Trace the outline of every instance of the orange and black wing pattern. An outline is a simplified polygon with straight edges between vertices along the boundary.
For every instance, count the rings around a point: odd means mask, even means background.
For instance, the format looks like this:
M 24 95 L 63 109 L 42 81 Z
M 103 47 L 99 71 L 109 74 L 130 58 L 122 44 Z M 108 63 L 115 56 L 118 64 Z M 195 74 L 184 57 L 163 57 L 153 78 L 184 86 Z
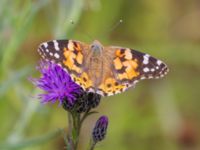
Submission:
M 123 92 L 124 91 L 130 87 L 135 85 L 139 80 L 147 79 L 156 78 L 156 79 L 164 76 L 168 72 L 168 68 L 166 64 L 159 60 L 147 54 L 131 49 L 127 48 L 115 47 L 107 47 L 106 49 L 110 51 L 113 51 L 113 55 L 112 59 L 113 59 L 110 65 L 110 74 L 107 76 L 99 87 L 99 91 L 98 91 L 101 95 L 105 95 L 107 96 L 112 95 Z
M 70 40 L 52 40 L 54 41 L 45 42 L 40 45 L 38 49 L 39 54 L 41 55 L 43 59 L 47 61 L 51 61 L 57 64 L 62 66 L 64 70 L 68 72 L 72 79 L 84 89 L 88 89 L 92 86 L 92 82 L 89 77 L 87 73 L 88 72 L 83 71 L 84 61 L 85 56 L 87 56 L 88 55 L 89 45 L 86 44 L 78 41 Z
M 44 60 L 51 61 L 63 67 L 63 69 L 67 71 L 73 80 L 78 84 L 85 90 L 89 92 L 94 92 L 99 94 L 103 96 L 108 96 L 123 92 L 128 88 L 135 85 L 139 80 L 154 78 L 159 78 L 164 76 L 168 72 L 168 68 L 166 64 L 159 60 L 147 54 L 131 49 L 111 46 L 109 47 L 104 47 L 101 56 L 98 61 L 102 63 L 102 67 L 94 67 L 93 62 L 94 61 L 90 61 L 92 56 L 90 55 L 91 53 L 90 45 L 78 41 L 70 40 L 52 40 L 54 41 L 45 42 L 40 45 L 38 50 L 40 54 Z M 94 76 L 98 76 L 99 78 L 94 79 Z

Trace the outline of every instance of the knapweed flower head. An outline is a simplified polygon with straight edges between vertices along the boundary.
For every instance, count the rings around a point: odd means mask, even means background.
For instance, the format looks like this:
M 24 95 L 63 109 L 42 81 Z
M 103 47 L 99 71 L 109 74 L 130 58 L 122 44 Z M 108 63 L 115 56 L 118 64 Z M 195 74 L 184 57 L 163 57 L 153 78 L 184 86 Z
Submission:
M 108 118 L 105 116 L 101 116 L 97 121 L 93 130 L 92 135 L 93 142 L 96 143 L 103 140 L 105 138 L 108 125 Z
M 99 105 L 101 97 L 99 94 L 88 92 L 86 92 L 82 90 L 83 91 L 79 93 L 81 94 L 76 95 L 76 100 L 74 104 L 73 103 L 73 107 L 70 107 L 71 108 L 70 110 L 74 112 L 81 113 L 91 110 L 92 108 L 96 108 Z M 69 109 L 69 105 L 67 101 L 63 101 L 63 107 L 65 110 L 69 110 Z
M 44 94 L 40 94 L 39 97 L 40 98 L 42 103 L 46 103 L 49 102 L 54 103 L 58 100 L 60 104 L 63 104 L 64 100 L 68 105 L 69 106 L 73 106 L 76 100 L 76 96 L 80 94 L 82 91 L 81 87 L 71 80 L 70 76 L 67 73 L 62 67 L 54 63 L 45 61 L 41 61 L 39 66 L 38 67 L 39 72 L 40 70 L 41 76 L 42 77 L 35 79 L 37 78 L 31 78 L 31 80 L 36 86 L 45 91 L 45 93 Z
M 95 108 L 99 105 L 101 99 L 101 95 L 94 93 L 88 93 L 88 99 L 87 97 L 88 101 L 88 104 L 90 108 L 90 109 Z
M 76 112 L 80 113 L 88 111 L 92 109 L 93 108 L 97 107 L 99 105 L 101 97 L 99 94 L 88 92 L 90 93 L 86 92 L 84 92 L 78 96 L 80 97 L 76 99 L 79 99 L 74 103 L 76 103 L 75 106 L 75 108 L 74 108 Z

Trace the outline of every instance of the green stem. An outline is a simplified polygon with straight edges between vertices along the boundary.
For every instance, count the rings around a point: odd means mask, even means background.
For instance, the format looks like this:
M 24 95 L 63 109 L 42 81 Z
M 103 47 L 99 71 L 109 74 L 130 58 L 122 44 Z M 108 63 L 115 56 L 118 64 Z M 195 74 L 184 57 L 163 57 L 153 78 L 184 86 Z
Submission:
M 94 150 L 96 144 L 92 144 L 91 148 L 90 149 L 90 150 Z
M 73 127 L 74 135 L 73 139 L 74 143 L 74 150 L 76 150 L 78 145 L 79 140 L 80 128 L 81 124 L 80 123 L 80 114 L 74 113 L 72 113 L 73 119 Z
M 72 119 L 73 124 L 71 133 L 73 133 L 72 135 L 73 139 L 72 137 L 73 141 L 73 147 L 74 149 L 72 150 L 77 150 L 77 148 L 78 146 L 80 133 L 83 122 L 90 114 L 94 113 L 96 112 L 90 112 L 90 110 L 88 110 L 88 112 L 87 110 L 81 118 L 81 115 L 79 113 L 73 112 L 71 113 Z M 92 143 L 91 149 L 92 148 L 93 150 L 96 143 Z
M 90 145 L 88 150 L 94 150 L 96 143 L 91 140 Z
M 70 112 L 68 112 L 68 136 L 66 141 L 65 139 L 66 145 L 66 149 L 69 150 L 73 150 L 74 148 L 74 144 L 72 138 L 72 128 L 73 126 L 72 121 L 72 117 Z
M 75 135 L 74 140 L 74 149 L 76 150 L 78 146 L 79 140 L 80 132 L 82 125 L 83 122 L 88 115 L 89 111 L 85 112 L 82 118 L 81 115 L 76 113 L 73 114 L 73 122 Z
M 89 110 L 85 112 L 83 116 L 80 120 L 80 121 L 81 126 L 83 122 L 88 115 L 89 111 Z

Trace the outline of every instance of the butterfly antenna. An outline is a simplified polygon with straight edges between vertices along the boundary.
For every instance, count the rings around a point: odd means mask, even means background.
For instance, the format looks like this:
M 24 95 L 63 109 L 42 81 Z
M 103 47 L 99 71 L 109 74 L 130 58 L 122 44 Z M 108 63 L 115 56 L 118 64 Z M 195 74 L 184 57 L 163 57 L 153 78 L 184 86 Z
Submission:
M 117 22 L 110 27 L 107 31 L 100 35 L 102 36 L 99 37 L 104 37 L 105 38 L 108 33 L 110 33 L 116 29 L 119 25 L 123 23 L 123 20 L 121 19 L 119 20 L 117 21 L 119 22 Z
M 88 39 L 93 40 L 94 40 L 93 35 L 92 37 L 89 33 L 81 31 L 82 34 L 83 32 L 84 36 L 86 36 Z M 71 25 L 75 25 L 75 22 L 72 20 L 70 20 Z
M 119 25 L 123 23 L 123 20 L 121 19 L 111 27 L 108 32 L 111 32 L 116 29 Z
M 119 25 L 123 23 L 123 20 L 121 19 L 113 25 L 112 24 L 111 28 L 108 28 L 110 29 L 103 33 L 105 34 L 102 35 L 106 36 L 105 35 L 115 30 Z

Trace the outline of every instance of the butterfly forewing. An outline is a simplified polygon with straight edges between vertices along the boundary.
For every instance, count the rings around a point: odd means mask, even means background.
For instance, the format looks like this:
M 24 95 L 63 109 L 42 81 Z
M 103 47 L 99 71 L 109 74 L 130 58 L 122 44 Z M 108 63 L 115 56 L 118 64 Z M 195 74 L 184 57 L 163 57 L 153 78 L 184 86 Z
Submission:
M 56 63 L 62 64 L 67 58 L 66 57 L 70 56 L 74 62 L 71 63 L 73 64 L 82 63 L 82 59 L 83 60 L 80 55 L 83 55 L 84 51 L 83 45 L 86 45 L 78 41 L 66 40 L 52 40 L 54 41 L 45 42 L 40 45 L 38 49 L 39 54 L 41 55 L 43 59 L 50 61 L 52 61 Z M 68 63 L 66 67 L 69 67 L 69 72 L 72 67 Z
M 125 82 L 131 83 L 135 81 L 137 82 L 139 80 L 149 78 L 159 78 L 164 76 L 168 71 L 168 67 L 162 61 L 155 58 L 149 55 L 132 49 L 126 48 L 122 48 L 112 47 L 112 50 L 113 48 L 115 52 L 115 56 L 113 62 L 114 70 L 117 75 L 116 75 L 120 81 Z
M 68 72 L 72 79 L 84 89 L 88 89 L 88 91 L 91 86 L 92 88 L 92 82 L 89 77 L 87 71 L 84 70 L 84 66 L 85 56 L 89 55 L 88 54 L 89 45 L 86 44 L 78 41 L 70 40 L 52 40 L 54 41 L 45 42 L 40 45 L 38 49 L 39 53 L 42 57 L 44 60 L 51 61 L 62 66 L 64 70 Z

